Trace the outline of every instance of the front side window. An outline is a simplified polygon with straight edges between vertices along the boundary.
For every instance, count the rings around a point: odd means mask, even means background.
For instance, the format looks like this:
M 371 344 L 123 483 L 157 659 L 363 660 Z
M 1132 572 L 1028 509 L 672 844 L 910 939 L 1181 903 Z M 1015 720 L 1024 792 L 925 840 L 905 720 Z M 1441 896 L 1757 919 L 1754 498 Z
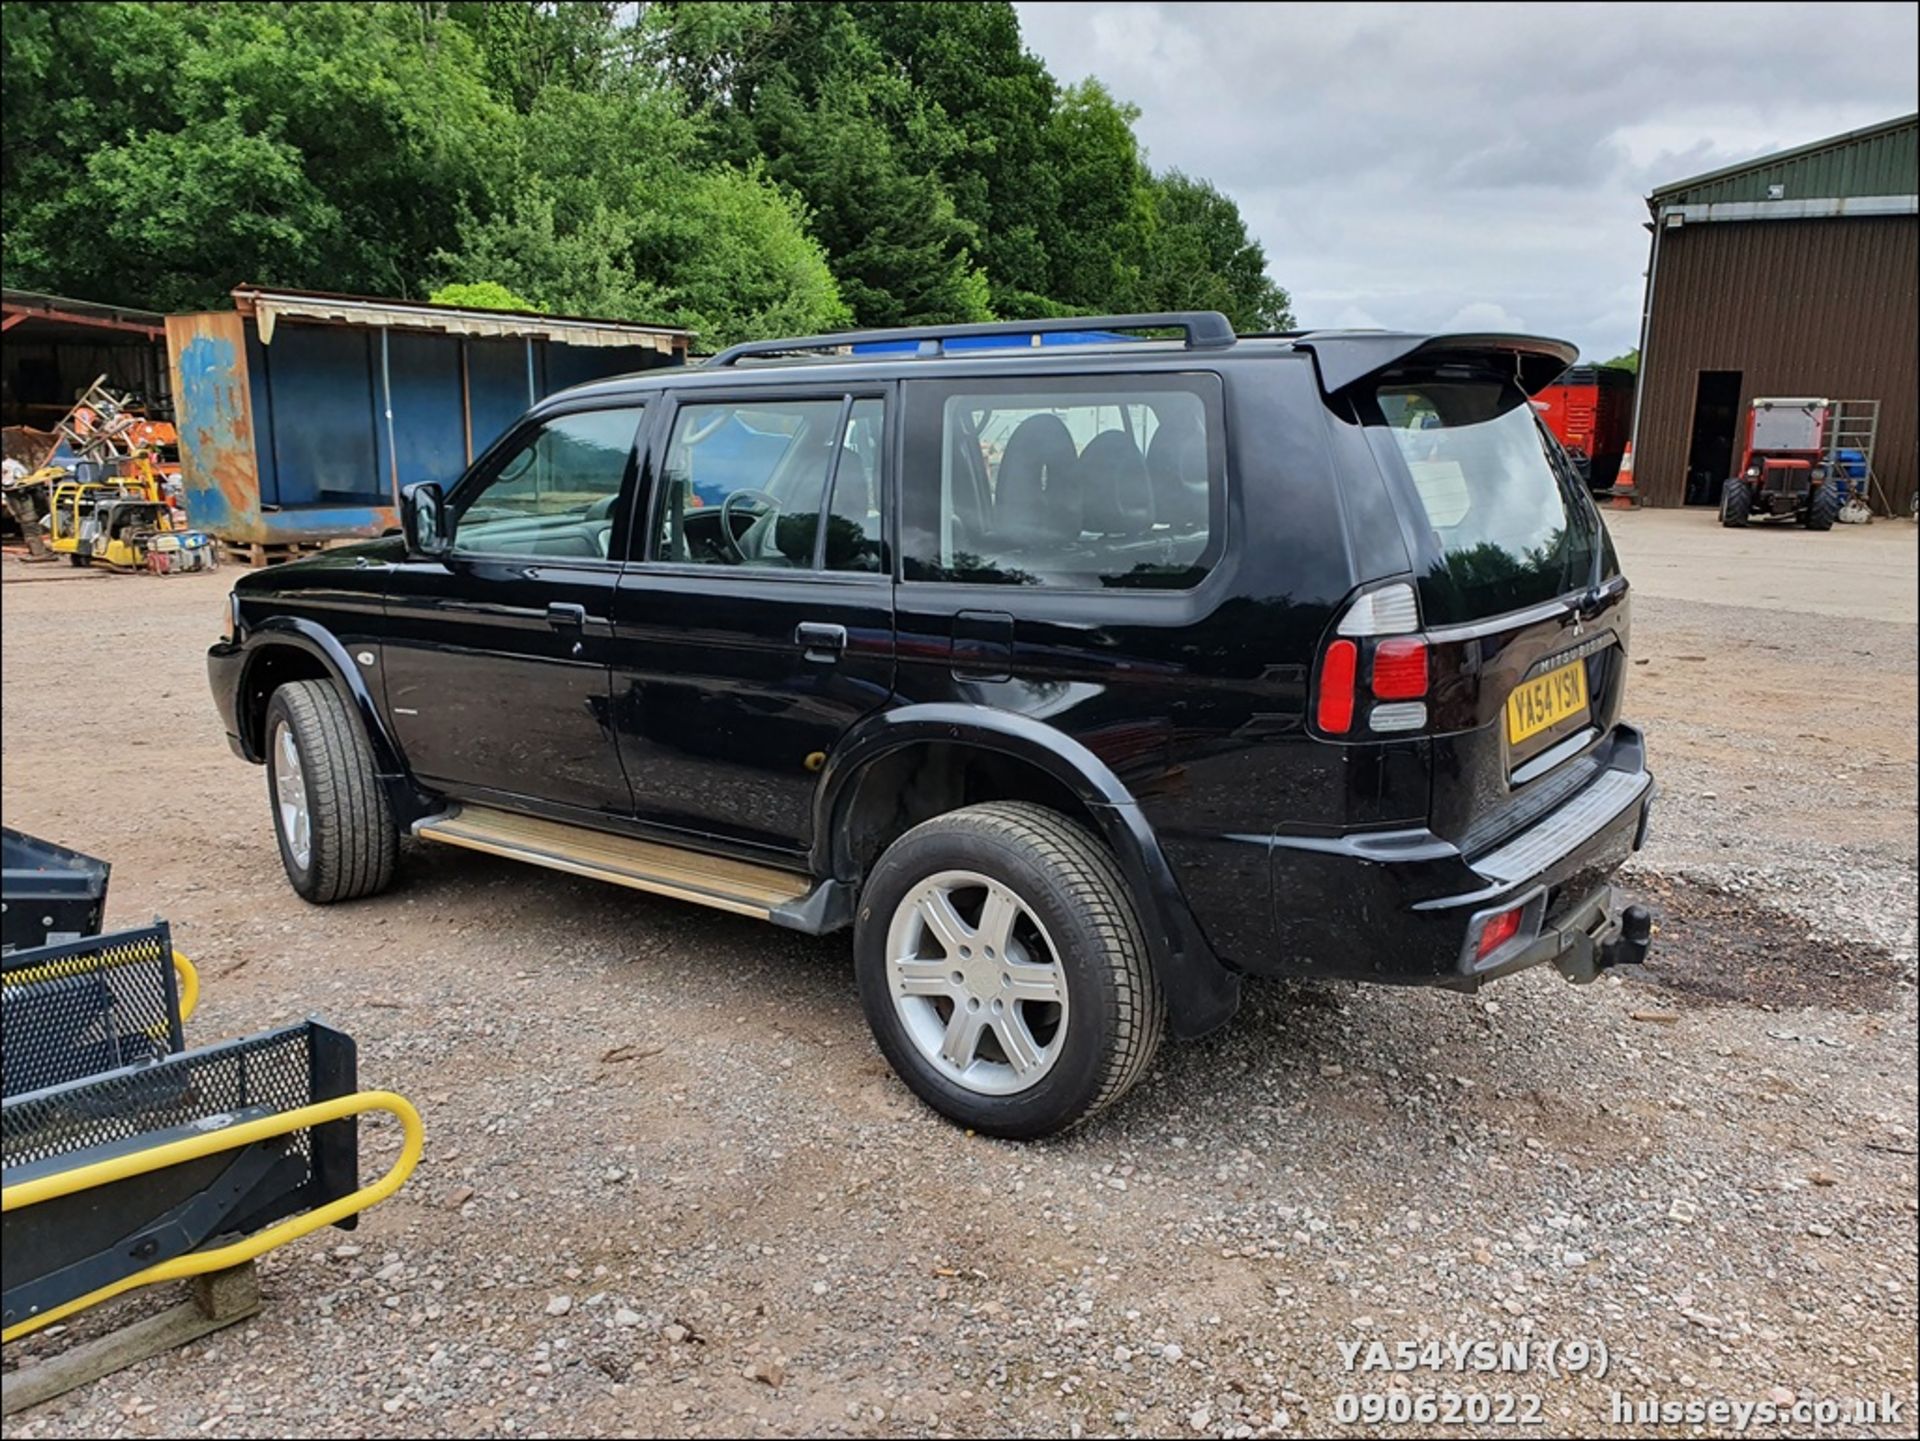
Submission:
M 634 443 L 644 411 L 641 406 L 562 415 L 542 423 L 470 494 L 458 494 L 453 549 L 456 554 L 520 556 L 604 560 L 611 554 L 615 507 L 632 467 Z
M 672 562 L 774 569 L 880 570 L 882 566 L 880 515 L 881 401 L 835 399 L 687 404 L 678 410 L 668 446 L 653 558 Z
M 1217 388 L 1208 380 L 1183 378 L 982 383 L 978 388 L 934 383 L 913 387 L 902 519 L 903 564 L 906 579 L 1052 587 L 1177 589 L 1193 586 L 1205 574 L 1217 536 L 1219 464 Z

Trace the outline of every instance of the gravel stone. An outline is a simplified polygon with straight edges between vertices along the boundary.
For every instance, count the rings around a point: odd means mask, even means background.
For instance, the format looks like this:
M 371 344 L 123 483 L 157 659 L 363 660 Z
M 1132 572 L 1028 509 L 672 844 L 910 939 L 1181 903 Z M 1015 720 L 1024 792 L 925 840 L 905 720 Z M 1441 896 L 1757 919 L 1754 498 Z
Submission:
M 1784 557 L 1825 546 L 1826 570 L 1781 568 L 1768 607 L 1670 601 L 1637 585 L 1627 714 L 1645 727 L 1662 788 L 1649 843 L 1619 879 L 1661 926 L 1645 971 L 1575 988 L 1543 969 L 1499 981 L 1479 996 L 1322 983 L 1250 984 L 1236 1020 L 1206 1039 L 1170 1043 L 1127 1100 L 1067 1137 L 1026 1147 L 966 1135 L 927 1113 L 886 1070 L 864 1029 L 844 937 L 817 938 L 475 853 L 405 841 L 396 888 L 351 906 L 307 906 L 281 877 L 260 772 L 231 758 L 205 690 L 204 649 L 234 574 L 145 578 L 0 562 L 6 822 L 113 861 L 109 925 L 166 915 L 204 985 L 188 1036 L 202 1043 L 317 1014 L 357 1038 L 360 1085 L 409 1095 L 427 1118 L 420 1168 L 346 1240 L 310 1235 L 261 1259 L 265 1309 L 245 1323 L 9 1419 L 7 1437 L 1169 1435 L 1366 1435 L 1336 1421 L 1334 1398 L 1389 1382 L 1347 1370 L 1335 1340 L 1604 1340 L 1609 1377 L 1412 1376 L 1411 1389 L 1541 1392 L 1543 1434 L 1612 1434 L 1609 1396 L 1915 1397 L 1916 1273 L 1916 628 L 1906 622 L 1805 612 L 1848 591 L 1850 534 L 1830 533 L 1765 532 Z M 182 1298 L 168 1285 L 106 1304 L 4 1349 L 9 1373 Z M 360 1121 L 362 1176 L 376 1177 L 400 1147 L 398 1129 L 372 1115 Z

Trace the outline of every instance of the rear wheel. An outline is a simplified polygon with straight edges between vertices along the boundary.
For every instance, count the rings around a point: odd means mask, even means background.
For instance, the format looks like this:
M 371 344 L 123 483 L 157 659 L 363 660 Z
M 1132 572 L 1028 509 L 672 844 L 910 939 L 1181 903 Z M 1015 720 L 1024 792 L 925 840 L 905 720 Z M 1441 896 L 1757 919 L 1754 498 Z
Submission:
M 1833 527 L 1841 508 L 1838 488 L 1832 481 L 1815 487 L 1810 494 L 1802 519 L 1807 529 L 1817 531 L 1827 531 Z
M 1721 520 L 1723 525 L 1732 528 L 1739 528 L 1747 525 L 1752 505 L 1752 490 L 1745 480 L 1737 477 L 1727 480 L 1724 487 L 1721 508 Z
M 985 1134 L 1025 1140 L 1064 1130 L 1116 1101 L 1144 1074 L 1161 1041 L 1165 1004 L 1123 878 L 1111 854 L 1080 826 L 1041 805 L 1008 802 L 969 807 L 925 822 L 898 839 L 877 864 L 862 894 L 856 929 L 856 970 L 862 1002 L 877 1042 L 894 1069 L 925 1102 L 949 1118 Z
M 386 793 L 377 779 L 372 753 L 362 724 L 335 687 L 326 681 L 304 680 L 280 686 L 269 701 L 265 720 L 268 784 L 280 854 L 291 885 L 307 901 L 324 904 L 376 894 L 390 884 L 397 860 L 398 834 Z

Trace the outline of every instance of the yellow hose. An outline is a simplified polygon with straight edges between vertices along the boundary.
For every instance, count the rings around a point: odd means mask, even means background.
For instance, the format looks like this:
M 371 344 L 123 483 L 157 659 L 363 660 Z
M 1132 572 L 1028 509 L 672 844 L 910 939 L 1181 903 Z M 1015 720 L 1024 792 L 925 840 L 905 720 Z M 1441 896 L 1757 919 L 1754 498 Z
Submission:
M 177 948 L 172 951 L 172 961 L 177 975 L 180 1018 L 183 1022 L 190 1017 L 196 1007 L 200 989 L 198 973 L 192 962 Z
M 342 1097 L 28 1181 L 0 1190 L 0 1213 L 12 1211 L 219 1152 L 372 1110 L 386 1110 L 399 1118 L 404 1132 L 400 1156 L 378 1181 L 320 1207 L 222 1247 L 174 1257 L 0 1331 L 0 1343 L 7 1343 L 128 1290 L 232 1267 L 368 1207 L 392 1195 L 413 1171 L 423 1148 L 423 1129 L 417 1110 L 403 1098 L 391 1092 L 373 1091 Z
M 12 973 L 6 978 L 9 986 L 22 986 L 60 978 L 121 963 L 95 956 L 86 958 L 87 963 L 76 968 L 70 960 L 56 961 Z M 190 1017 L 197 1005 L 200 988 L 197 967 L 176 947 L 172 952 L 172 962 L 177 978 L 180 1017 L 183 1022 Z

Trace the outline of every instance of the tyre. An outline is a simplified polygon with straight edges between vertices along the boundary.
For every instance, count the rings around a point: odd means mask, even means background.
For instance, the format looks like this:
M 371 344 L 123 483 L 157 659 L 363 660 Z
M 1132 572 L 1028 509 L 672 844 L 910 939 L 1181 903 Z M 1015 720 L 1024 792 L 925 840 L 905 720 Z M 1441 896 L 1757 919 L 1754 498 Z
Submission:
M 1729 478 L 1724 485 L 1721 509 L 1721 524 L 1730 528 L 1739 528 L 1747 525 L 1752 505 L 1752 489 L 1742 478 Z
M 1812 490 L 1801 518 L 1807 529 L 1815 531 L 1826 531 L 1831 530 L 1839 514 L 1841 506 L 1837 485 L 1830 482 L 1819 485 Z
M 280 686 L 270 699 L 265 718 L 266 766 L 277 844 L 290 883 L 302 898 L 320 905 L 377 894 L 390 884 L 397 861 L 398 836 L 389 801 L 377 778 L 372 752 L 362 723 L 338 690 L 327 681 L 303 680 Z
M 893 1068 L 926 1103 L 950 1119 L 986 1135 L 1025 1140 L 1062 1131 L 1115 1102 L 1144 1074 L 1158 1047 L 1164 1027 L 1165 1001 L 1122 875 L 1112 855 L 1084 828 L 1043 806 L 1009 801 L 973 806 L 931 819 L 901 836 L 880 858 L 862 893 L 856 924 L 856 973 L 862 1003 L 877 1042 Z

